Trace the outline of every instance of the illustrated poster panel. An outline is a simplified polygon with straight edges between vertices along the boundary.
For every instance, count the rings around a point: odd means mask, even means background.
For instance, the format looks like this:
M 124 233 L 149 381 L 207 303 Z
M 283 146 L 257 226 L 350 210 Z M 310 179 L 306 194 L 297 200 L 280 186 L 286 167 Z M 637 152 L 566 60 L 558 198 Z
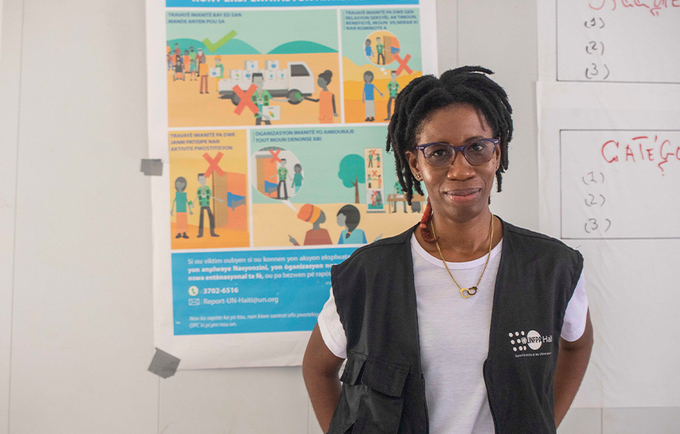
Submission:
M 299 365 L 306 342 L 330 291 L 330 267 L 349 257 L 356 248 L 407 230 L 420 220 L 425 198 L 419 196 L 408 206 L 397 182 L 393 154 L 384 152 L 387 123 L 393 114 L 396 96 L 411 80 L 436 69 L 436 43 L 423 48 L 421 40 L 436 40 L 435 28 L 421 28 L 421 19 L 434 16 L 434 2 L 402 1 L 309 1 L 306 8 L 271 2 L 210 3 L 170 0 L 165 4 L 150 0 L 147 4 L 149 28 L 148 42 L 150 153 L 167 164 L 162 177 L 152 179 L 155 258 L 154 281 L 156 346 L 181 359 L 180 369 Z

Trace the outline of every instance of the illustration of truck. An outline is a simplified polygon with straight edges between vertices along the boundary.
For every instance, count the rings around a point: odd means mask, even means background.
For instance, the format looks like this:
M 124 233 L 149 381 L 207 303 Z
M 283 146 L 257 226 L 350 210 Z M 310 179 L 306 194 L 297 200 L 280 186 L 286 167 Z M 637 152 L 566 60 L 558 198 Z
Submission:
M 311 96 L 315 89 L 315 81 L 311 70 L 305 62 L 288 62 L 287 69 L 279 69 L 279 60 L 269 60 L 265 62 L 265 69 L 259 69 L 258 60 L 245 61 L 244 70 L 229 70 L 229 78 L 220 79 L 218 86 L 220 96 L 224 99 L 230 99 L 234 105 L 239 105 L 240 98 L 232 89 L 237 85 L 245 92 L 252 83 L 252 77 L 254 73 L 262 73 L 264 78 L 264 89 L 268 91 L 273 98 L 285 97 L 290 104 L 299 104 L 305 96 Z

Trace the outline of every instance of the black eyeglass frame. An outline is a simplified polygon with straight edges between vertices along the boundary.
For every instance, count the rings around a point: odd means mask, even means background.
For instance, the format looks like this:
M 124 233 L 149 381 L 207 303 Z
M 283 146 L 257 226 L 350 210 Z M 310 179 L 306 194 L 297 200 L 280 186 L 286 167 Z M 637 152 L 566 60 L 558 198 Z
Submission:
M 483 138 L 474 140 L 474 142 L 461 146 L 454 146 L 448 143 L 444 142 L 433 142 L 415 146 L 415 150 L 416 149 L 421 151 L 426 161 L 433 167 L 438 168 L 443 168 L 447 166 L 436 166 L 432 165 L 425 154 L 425 149 L 433 145 L 447 145 L 454 150 L 453 158 L 449 164 L 452 164 L 456 157 L 459 151 L 461 152 L 468 163 L 473 166 L 478 166 L 482 165 L 491 160 L 497 146 L 499 145 L 500 141 L 499 139 L 487 138 Z M 490 156 L 489 159 L 483 162 L 476 164 L 471 163 L 467 157 L 464 151 L 469 147 L 481 141 L 490 142 L 494 144 L 494 147 Z

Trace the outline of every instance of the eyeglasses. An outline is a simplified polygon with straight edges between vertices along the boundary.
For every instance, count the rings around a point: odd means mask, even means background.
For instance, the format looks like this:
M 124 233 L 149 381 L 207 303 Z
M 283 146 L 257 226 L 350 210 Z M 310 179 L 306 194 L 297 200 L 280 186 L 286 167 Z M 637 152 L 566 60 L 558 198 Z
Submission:
M 427 162 L 433 167 L 438 168 L 450 167 L 459 151 L 461 152 L 470 165 L 475 166 L 481 165 L 489 161 L 494 154 L 495 150 L 499 143 L 499 139 L 481 138 L 472 143 L 462 146 L 454 146 L 447 143 L 429 143 L 416 146 L 415 148 L 421 151 Z

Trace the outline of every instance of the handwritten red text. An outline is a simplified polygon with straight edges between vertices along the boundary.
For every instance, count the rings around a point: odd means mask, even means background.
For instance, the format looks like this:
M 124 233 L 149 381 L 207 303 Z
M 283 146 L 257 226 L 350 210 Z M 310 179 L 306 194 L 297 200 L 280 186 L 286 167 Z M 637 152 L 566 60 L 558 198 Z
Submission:
M 646 8 L 654 16 L 659 16 L 659 12 L 661 9 L 680 8 L 680 0 L 590 0 L 589 7 L 594 10 L 601 10 L 608 4 L 612 5 L 610 10 L 615 11 L 619 5 L 623 8 Z
M 601 153 L 602 157 L 606 162 L 611 164 L 618 163 L 655 163 L 664 175 L 664 165 L 671 161 L 680 161 L 680 145 L 673 145 L 669 139 L 660 138 L 658 135 L 646 135 L 634 137 L 626 141 L 609 140 L 604 143 L 601 148 Z

